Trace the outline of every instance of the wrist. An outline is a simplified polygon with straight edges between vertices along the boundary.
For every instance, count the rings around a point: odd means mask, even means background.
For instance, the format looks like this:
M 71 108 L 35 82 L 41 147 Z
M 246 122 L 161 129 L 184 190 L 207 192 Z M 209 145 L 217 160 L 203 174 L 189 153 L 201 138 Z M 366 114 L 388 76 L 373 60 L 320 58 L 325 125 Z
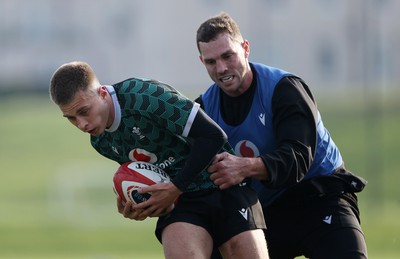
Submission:
M 184 188 L 183 185 L 180 189 L 173 181 L 170 182 L 171 186 L 172 192 L 178 196 L 184 192 L 184 190 L 183 192 Z
M 249 168 L 249 177 L 251 177 L 260 180 L 268 181 L 269 179 L 267 170 L 264 162 L 262 158 L 260 157 L 255 157 L 253 158 L 248 158 L 250 163 Z

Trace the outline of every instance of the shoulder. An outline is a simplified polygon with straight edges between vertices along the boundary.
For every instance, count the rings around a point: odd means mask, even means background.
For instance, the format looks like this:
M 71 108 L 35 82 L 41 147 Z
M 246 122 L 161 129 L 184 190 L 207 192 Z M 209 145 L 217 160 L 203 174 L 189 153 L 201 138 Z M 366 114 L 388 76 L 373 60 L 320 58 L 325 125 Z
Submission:
M 128 92 L 145 93 L 146 90 L 157 89 L 164 89 L 168 91 L 171 91 L 176 92 L 175 88 L 167 84 L 160 81 L 154 79 L 142 78 L 137 78 L 131 77 L 133 78 L 126 79 L 113 85 L 113 87 L 117 89 L 119 93 Z
M 285 70 L 275 67 L 266 65 L 261 63 L 250 62 L 250 65 L 254 71 L 261 76 L 268 76 L 269 78 L 273 77 L 279 79 L 280 79 L 285 76 L 294 76 L 294 74 Z
M 290 97 L 290 96 L 294 98 L 295 99 L 299 97 L 304 98 L 306 97 L 311 99 L 314 100 L 312 93 L 308 86 L 302 78 L 296 76 L 290 75 L 291 76 L 286 76 L 284 77 L 278 82 L 274 92 L 274 95 L 282 96 L 282 95 Z

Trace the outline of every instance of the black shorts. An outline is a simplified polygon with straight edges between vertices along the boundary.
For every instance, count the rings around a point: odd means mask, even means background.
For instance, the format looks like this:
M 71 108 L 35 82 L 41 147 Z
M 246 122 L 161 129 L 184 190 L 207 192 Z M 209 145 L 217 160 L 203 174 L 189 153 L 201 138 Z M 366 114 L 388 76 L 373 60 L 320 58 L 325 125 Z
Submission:
M 357 201 L 355 194 L 347 193 L 349 194 L 341 194 L 310 197 L 303 199 L 282 202 L 278 202 L 267 209 L 265 215 L 268 229 L 265 231 L 270 257 L 272 259 L 278 258 L 283 259 L 294 258 L 303 254 L 308 258 L 318 259 L 343 258 L 367 258 L 367 251 L 365 239 L 359 223 L 359 219 Z
M 185 193 L 180 196 L 175 208 L 171 213 L 161 217 L 158 219 L 155 233 L 159 241 L 162 243 L 161 235 L 164 228 L 168 225 L 177 222 L 185 222 L 200 226 L 207 230 L 212 237 L 216 246 L 220 246 L 234 236 L 245 231 L 257 229 L 265 229 L 266 227 L 261 206 L 258 200 L 257 195 L 253 189 L 248 185 L 242 186 L 237 185 L 225 190 L 216 189 Z

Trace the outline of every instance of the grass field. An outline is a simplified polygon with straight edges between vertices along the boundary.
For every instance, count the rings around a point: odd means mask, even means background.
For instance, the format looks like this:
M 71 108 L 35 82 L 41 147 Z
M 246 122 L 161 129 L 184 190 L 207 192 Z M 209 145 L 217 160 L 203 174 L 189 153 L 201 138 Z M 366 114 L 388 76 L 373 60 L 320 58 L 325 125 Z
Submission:
M 1 171 L 0 192 L 0 258 L 131 258 L 150 259 L 163 258 L 162 248 L 154 236 L 154 219 L 138 222 L 127 220 L 118 214 L 112 189 L 112 176 L 117 167 L 116 163 L 102 158 L 89 145 L 88 135 L 81 133 L 60 116 L 61 114 L 46 96 L 17 96 L 0 99 L 0 167 Z M 378 104 L 354 99 L 329 98 L 326 103 L 320 96 L 319 107 L 328 128 L 342 151 L 347 167 L 369 181 L 367 188 L 359 195 L 362 218 L 362 226 L 366 235 L 370 258 L 387 259 L 400 258 L 400 190 L 397 185 L 400 181 L 398 154 L 400 125 L 400 105 L 396 94 L 388 94 Z

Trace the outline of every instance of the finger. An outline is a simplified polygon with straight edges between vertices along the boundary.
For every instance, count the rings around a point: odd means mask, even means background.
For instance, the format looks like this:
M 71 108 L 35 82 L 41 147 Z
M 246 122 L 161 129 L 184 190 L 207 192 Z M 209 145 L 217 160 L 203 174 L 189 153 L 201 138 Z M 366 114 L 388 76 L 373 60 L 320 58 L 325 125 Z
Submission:
M 225 159 L 229 157 L 229 153 L 225 152 L 215 155 L 214 159 L 208 168 L 208 172 L 211 173 L 213 173 L 217 171 L 220 166 L 220 162 L 221 162 Z
M 137 217 L 140 218 L 154 217 L 154 211 L 150 208 L 146 208 L 148 209 L 143 209 L 137 210 L 138 214 L 137 212 Z
M 213 159 L 210 164 L 212 165 L 217 163 L 223 159 L 224 157 L 224 155 L 222 155 L 226 152 L 218 154 L 216 154 L 213 158 Z
M 155 190 L 155 186 L 153 184 L 152 186 L 142 187 L 138 188 L 137 191 L 137 192 L 141 194 L 145 193 L 149 193 Z
M 145 201 L 144 201 L 140 203 L 132 205 L 132 208 L 136 210 L 142 209 L 142 210 L 146 209 L 152 205 L 152 202 L 149 200 Z
M 151 217 L 158 217 L 163 216 L 170 213 L 175 207 L 175 204 L 174 203 L 172 204 L 166 208 L 160 208 L 156 210 L 155 210 L 148 216 Z
M 215 180 L 219 179 L 218 178 L 218 173 L 216 172 L 210 172 L 210 178 L 215 184 Z
M 219 185 L 219 188 L 222 190 L 226 189 L 230 187 L 230 185 L 226 183 Z
M 142 214 L 143 210 L 135 210 L 132 214 L 132 218 L 139 221 L 145 220 L 148 216 L 144 214 L 143 216 Z
M 220 160 L 218 161 L 217 161 L 209 166 L 207 170 L 210 174 L 212 174 L 218 172 Z
M 146 214 L 142 214 L 143 210 L 142 209 L 136 210 L 135 210 L 131 207 L 126 211 L 124 213 L 124 217 L 127 218 L 139 221 L 141 221 L 147 218 L 149 216 Z
M 122 213 L 124 216 L 125 217 L 129 217 L 130 213 L 131 215 L 133 205 L 132 201 L 127 201 L 125 204 L 125 205 L 123 209 Z
M 117 204 L 118 212 L 121 213 L 123 212 L 125 206 L 125 202 L 123 201 L 122 200 L 118 195 L 117 197 Z
M 223 182 L 223 180 L 226 176 L 226 174 L 222 172 L 218 169 L 216 169 L 215 172 L 211 172 L 210 174 L 210 178 L 215 184 L 216 182 L 217 181 L 218 181 L 220 185 L 222 180 Z
M 220 181 L 215 185 L 219 186 L 220 189 L 226 189 L 231 187 L 237 184 L 239 184 L 239 182 L 237 182 L 231 179 L 220 179 Z
M 151 215 L 150 213 L 150 217 L 158 217 L 162 215 L 166 214 L 166 210 L 165 209 L 162 209 L 154 211 Z

